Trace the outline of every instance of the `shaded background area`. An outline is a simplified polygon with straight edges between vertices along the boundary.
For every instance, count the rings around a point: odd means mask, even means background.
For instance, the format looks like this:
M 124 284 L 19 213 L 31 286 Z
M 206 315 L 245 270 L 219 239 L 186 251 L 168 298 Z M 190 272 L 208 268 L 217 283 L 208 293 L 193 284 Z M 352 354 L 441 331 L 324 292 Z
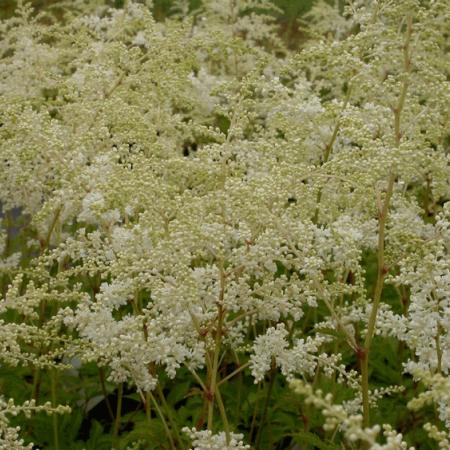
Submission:
M 279 7 L 282 11 L 277 18 L 281 27 L 281 32 L 286 42 L 293 43 L 301 33 L 299 34 L 297 20 L 310 9 L 315 0 L 272 0 L 275 5 Z M 170 14 L 174 1 L 172 0 L 154 0 L 154 15 L 157 20 L 162 20 Z M 16 0 L 0 0 L 0 19 L 11 17 L 13 15 L 16 3 Z M 38 10 L 48 7 L 57 6 L 62 0 L 29 0 L 32 5 Z M 121 8 L 125 0 L 106 0 L 107 3 L 114 7 Z M 190 0 L 192 10 L 195 9 L 201 4 L 201 0 Z M 333 0 L 329 1 L 333 4 Z
M 302 15 L 310 8 L 314 1 L 315 0 L 273 0 L 273 3 L 283 10 L 283 14 L 278 18 L 283 22 L 288 22 L 294 20 Z M 173 4 L 173 0 L 154 0 L 155 10 L 155 14 L 158 18 L 162 18 L 168 15 Z M 16 4 L 16 0 L 0 0 L 0 18 L 8 17 L 12 15 Z M 61 0 L 30 0 L 30 2 L 37 10 L 52 5 L 58 4 Z M 112 6 L 121 8 L 123 6 L 124 0 L 109 0 L 107 2 Z M 199 6 L 202 0 L 191 0 L 191 5 L 193 9 Z

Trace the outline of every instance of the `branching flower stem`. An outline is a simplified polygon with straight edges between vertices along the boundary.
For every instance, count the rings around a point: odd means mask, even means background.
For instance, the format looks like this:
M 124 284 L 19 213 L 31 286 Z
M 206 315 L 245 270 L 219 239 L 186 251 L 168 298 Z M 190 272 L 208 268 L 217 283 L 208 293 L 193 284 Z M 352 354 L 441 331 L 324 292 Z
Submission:
M 242 365 L 232 372 L 222 379 L 217 383 L 217 386 L 220 386 L 227 381 L 232 378 L 236 375 L 240 373 L 244 370 L 250 365 L 250 361 L 248 361 L 248 362 Z
M 217 326 L 215 337 L 214 349 L 212 358 L 212 363 L 211 372 L 209 378 L 210 381 L 208 395 L 208 429 L 212 431 L 213 429 L 213 418 L 215 397 L 217 397 L 219 409 L 225 429 L 228 443 L 230 439 L 230 435 L 229 424 L 220 394 L 218 384 L 218 380 L 219 358 L 221 349 L 222 337 L 222 327 L 223 329 L 225 310 L 224 312 L 223 304 L 225 289 L 225 273 L 222 261 L 219 268 L 219 275 L 220 287 L 219 298 L 217 304 L 218 309 Z
M 361 384 L 363 408 L 363 427 L 370 427 L 369 381 L 368 379 L 369 365 L 369 355 L 375 331 L 376 321 L 384 283 L 385 276 L 387 272 L 384 261 L 385 257 L 385 230 L 390 201 L 396 176 L 391 170 L 386 195 L 383 204 L 379 205 L 378 218 L 378 253 L 377 257 L 378 261 L 377 278 L 374 292 L 374 296 L 366 334 L 363 347 L 358 348 L 357 355 L 360 362 L 361 370 Z M 412 33 L 412 16 L 408 14 L 405 39 L 403 47 L 404 63 L 404 77 L 400 93 L 396 107 L 393 108 L 394 116 L 394 135 L 396 147 L 400 147 L 401 137 L 401 115 L 404 108 L 409 82 L 408 76 L 411 70 L 410 45 Z
M 349 86 L 342 110 L 338 118 L 334 127 L 332 135 L 328 143 L 326 144 L 323 159 L 321 164 L 322 166 L 327 163 L 329 159 L 340 128 L 341 122 L 341 118 L 343 113 L 346 109 L 350 98 L 351 90 Z M 317 194 L 316 203 L 316 208 L 313 220 L 314 224 L 318 222 L 319 209 L 322 196 L 322 190 L 320 187 Z
M 191 368 L 188 364 L 185 363 L 185 367 L 188 369 L 202 389 L 205 393 L 208 391 L 207 388 L 202 380 L 195 370 L 196 369 Z
M 377 257 L 378 261 L 377 278 L 376 282 L 372 307 L 365 339 L 363 347 L 358 347 L 357 354 L 361 367 L 361 383 L 363 406 L 363 423 L 364 427 L 368 427 L 370 423 L 369 384 L 368 375 L 369 368 L 368 363 L 370 349 L 375 330 L 376 321 L 385 277 L 387 270 L 385 266 L 385 229 L 389 205 L 392 194 L 395 177 L 391 173 L 388 183 L 387 191 L 382 208 L 379 212 L 378 229 L 378 253 Z

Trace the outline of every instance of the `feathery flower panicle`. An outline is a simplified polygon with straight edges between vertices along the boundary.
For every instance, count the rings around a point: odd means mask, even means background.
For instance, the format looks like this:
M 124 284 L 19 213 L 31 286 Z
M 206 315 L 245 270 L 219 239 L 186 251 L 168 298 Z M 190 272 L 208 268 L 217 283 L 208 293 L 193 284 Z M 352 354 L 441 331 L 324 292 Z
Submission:
M 0 448 L 30 448 L 31 426 L 14 427 L 8 416 L 20 412 L 66 412 L 63 395 L 78 412 L 102 397 L 111 420 L 112 445 L 120 448 L 142 438 L 164 448 L 226 449 L 292 445 L 296 437 L 318 447 L 360 446 L 364 450 L 405 450 L 412 445 L 449 447 L 450 291 L 450 194 L 449 145 L 450 95 L 448 45 L 448 0 L 354 0 L 344 5 L 317 0 L 301 24 L 302 40 L 295 51 L 284 41 L 276 17 L 283 12 L 267 0 L 203 0 L 196 10 L 185 0 L 174 2 L 171 15 L 161 21 L 153 2 L 125 1 L 123 7 L 111 8 L 108 1 L 63 2 L 57 20 L 50 7 L 39 15 L 21 1 L 12 18 L 0 21 L 0 362 L 24 387 L 22 395 L 36 403 L 0 401 Z M 124 425 L 126 389 L 134 390 L 139 412 Z M 62 448 L 60 422 L 52 417 L 53 441 L 36 444 Z M 111 406 L 111 395 L 117 396 L 116 411 Z M 420 435 L 416 421 L 425 428 Z

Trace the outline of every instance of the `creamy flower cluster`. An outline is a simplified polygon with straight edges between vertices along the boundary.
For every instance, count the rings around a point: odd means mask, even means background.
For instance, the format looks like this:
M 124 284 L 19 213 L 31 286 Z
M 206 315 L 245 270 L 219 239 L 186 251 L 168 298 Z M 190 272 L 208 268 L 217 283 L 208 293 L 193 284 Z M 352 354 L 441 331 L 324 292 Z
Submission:
M 174 17 L 158 23 L 147 5 L 129 0 L 123 9 L 110 9 L 105 2 L 74 2 L 61 22 L 49 15 L 37 18 L 28 6 L 19 6 L 14 17 L 0 23 L 0 205 L 3 210 L 0 231 L 0 364 L 64 371 L 72 359 L 104 368 L 111 383 L 133 385 L 141 395 L 150 395 L 162 379 L 176 379 L 182 368 L 189 368 L 213 414 L 218 414 L 218 374 L 225 378 L 235 367 L 257 384 L 278 372 L 290 381 L 299 377 L 312 384 L 323 379 L 344 385 L 348 396 L 342 404 L 333 404 L 331 394 L 317 392 L 308 384 L 295 387 L 311 404 L 325 412 L 325 430 L 341 430 L 346 439 L 377 450 L 406 449 L 405 438 L 388 424 L 363 427 L 363 393 L 369 392 L 371 409 L 383 396 L 399 394 L 404 386 L 363 386 L 362 361 L 372 356 L 363 343 L 391 339 L 400 347 L 404 371 L 415 376 L 424 391 L 409 403 L 413 409 L 435 402 L 439 418 L 425 429 L 444 449 L 448 443 L 441 430 L 450 429 L 450 400 L 442 394 L 450 379 L 450 184 L 448 127 L 450 112 L 448 37 L 449 8 L 446 0 L 351 1 L 342 15 L 338 3 L 318 2 L 305 19 L 305 41 L 297 51 L 289 50 L 279 36 L 274 16 L 278 10 L 267 0 L 204 0 L 199 11 L 189 12 L 188 2 L 178 2 Z M 188 429 L 193 449 L 248 449 L 239 433 Z M 4 439 L 23 447 L 16 432 L 5 425 Z

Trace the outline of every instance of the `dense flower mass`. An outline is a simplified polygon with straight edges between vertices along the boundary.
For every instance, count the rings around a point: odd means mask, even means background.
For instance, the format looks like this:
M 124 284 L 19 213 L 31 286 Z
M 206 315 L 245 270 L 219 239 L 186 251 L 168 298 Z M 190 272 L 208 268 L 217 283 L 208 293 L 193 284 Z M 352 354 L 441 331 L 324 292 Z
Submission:
M 105 2 L 76 0 L 62 1 L 39 12 L 20 0 L 13 16 L 0 22 L 0 449 L 75 449 L 362 449 L 367 450 L 450 449 L 450 77 L 449 39 L 450 7 L 448 0 L 385 0 L 317 1 L 300 23 L 301 39 L 295 49 L 284 40 L 277 17 L 279 8 L 267 0 L 203 0 L 197 5 L 186 0 L 172 1 L 170 15 L 159 21 L 152 1 Z

